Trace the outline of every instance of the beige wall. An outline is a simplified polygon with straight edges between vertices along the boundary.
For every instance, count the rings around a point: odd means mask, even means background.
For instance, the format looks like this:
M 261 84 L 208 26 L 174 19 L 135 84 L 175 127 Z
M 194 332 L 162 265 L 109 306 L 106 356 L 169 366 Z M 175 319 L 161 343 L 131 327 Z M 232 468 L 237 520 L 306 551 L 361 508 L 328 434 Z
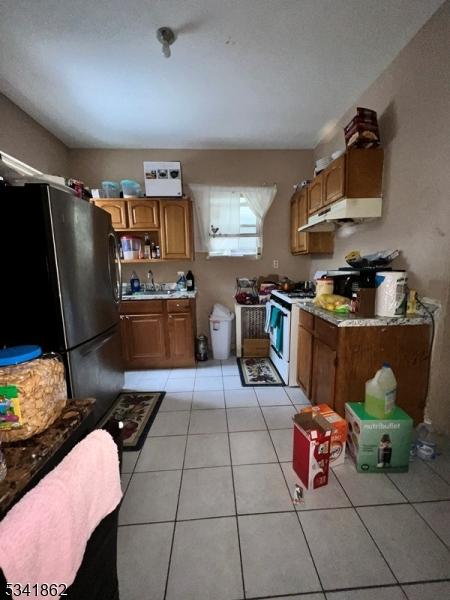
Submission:
M 50 174 L 65 176 L 69 176 L 68 169 L 68 149 L 63 143 L 2 94 L 0 94 L 0 149 L 37 169 Z
M 195 183 L 240 185 L 277 185 L 278 193 L 265 219 L 263 256 L 261 260 L 254 260 L 235 258 L 222 258 L 207 260 L 205 254 L 197 254 L 195 262 L 172 262 L 152 265 L 155 281 L 174 281 L 178 270 L 192 270 L 199 290 L 197 306 L 198 332 L 209 336 L 208 315 L 214 302 L 220 302 L 232 309 L 236 277 L 252 277 L 276 272 L 296 280 L 306 279 L 310 268 L 310 257 L 292 256 L 289 249 L 289 202 L 295 183 L 309 176 L 313 168 L 312 151 L 305 150 L 293 151 L 171 150 L 70 150 L 70 172 L 92 187 L 99 187 L 101 180 L 110 179 L 117 181 L 123 178 L 131 178 L 143 183 L 143 160 L 179 160 L 182 164 L 184 184 Z M 137 274 L 145 280 L 149 265 L 143 265 L 136 268 Z M 132 269 L 127 264 L 124 269 L 124 277 L 129 279 Z M 275 258 L 279 260 L 279 269 L 275 272 L 272 262 Z
M 450 286 L 450 71 L 449 67 L 450 45 L 450 2 L 446 2 L 386 70 L 362 95 L 342 118 L 330 136 L 315 149 L 316 159 L 344 146 L 342 127 L 353 117 L 357 105 L 375 109 L 378 113 L 381 139 L 385 152 L 383 215 L 382 219 L 358 227 L 353 236 L 337 238 L 333 260 L 315 258 L 312 262 L 312 270 L 345 265 L 344 256 L 349 250 L 358 249 L 363 253 L 397 247 L 402 253 L 395 266 L 408 269 L 410 286 L 418 290 L 421 295 L 438 299 L 443 305 L 438 321 L 432 366 L 428 411 L 434 422 L 440 421 L 450 431 L 450 319 L 449 308 Z

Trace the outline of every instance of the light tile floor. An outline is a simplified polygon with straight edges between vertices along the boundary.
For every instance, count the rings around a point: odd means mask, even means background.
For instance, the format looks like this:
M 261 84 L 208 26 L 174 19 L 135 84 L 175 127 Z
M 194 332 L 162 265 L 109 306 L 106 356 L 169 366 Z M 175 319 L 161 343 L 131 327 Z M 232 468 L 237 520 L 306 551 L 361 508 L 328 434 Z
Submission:
M 297 478 L 291 467 L 292 443 L 291 415 L 307 400 L 299 388 L 242 388 L 235 359 L 200 363 L 197 368 L 127 372 L 125 382 L 127 389 L 167 391 L 142 451 L 124 453 L 122 481 L 125 493 L 120 515 L 118 564 L 121 600 L 230 600 L 287 598 L 294 600 L 426 600 L 450 598 L 450 444 L 433 463 L 414 461 L 406 474 L 358 474 L 348 458 L 345 464 L 333 469 L 328 486 L 305 494 L 304 504 L 294 505 L 291 498 Z

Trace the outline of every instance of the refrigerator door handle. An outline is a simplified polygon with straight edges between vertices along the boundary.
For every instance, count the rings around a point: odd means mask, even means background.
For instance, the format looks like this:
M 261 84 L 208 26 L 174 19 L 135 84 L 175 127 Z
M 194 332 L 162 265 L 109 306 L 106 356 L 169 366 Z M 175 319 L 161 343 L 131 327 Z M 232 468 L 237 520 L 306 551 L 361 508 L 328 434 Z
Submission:
M 117 306 L 122 301 L 122 273 L 120 256 L 117 241 L 115 235 L 111 230 L 108 235 L 109 253 L 109 275 L 113 299 Z M 114 252 L 110 252 L 113 247 Z
M 108 341 L 116 334 L 116 330 L 112 332 L 108 332 L 99 336 L 90 342 L 86 343 L 82 349 L 80 347 L 80 352 L 81 356 L 87 356 L 98 350 L 103 346 L 108 343 Z

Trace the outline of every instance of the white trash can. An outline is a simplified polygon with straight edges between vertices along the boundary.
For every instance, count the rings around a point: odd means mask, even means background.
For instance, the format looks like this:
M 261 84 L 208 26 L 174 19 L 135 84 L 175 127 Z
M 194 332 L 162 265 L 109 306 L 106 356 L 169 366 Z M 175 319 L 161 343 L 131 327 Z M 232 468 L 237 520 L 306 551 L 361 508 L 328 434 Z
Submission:
M 210 325 L 210 336 L 213 354 L 213 358 L 223 360 L 229 358 L 231 345 L 231 324 L 234 318 L 234 314 L 226 307 L 220 304 L 216 303 L 209 317 Z

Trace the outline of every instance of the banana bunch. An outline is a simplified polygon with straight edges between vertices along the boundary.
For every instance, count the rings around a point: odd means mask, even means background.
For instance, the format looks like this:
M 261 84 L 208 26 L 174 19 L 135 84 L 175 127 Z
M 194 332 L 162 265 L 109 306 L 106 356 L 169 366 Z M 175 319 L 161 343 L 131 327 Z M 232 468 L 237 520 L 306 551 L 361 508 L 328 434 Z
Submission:
M 314 303 L 318 307 L 334 312 L 348 312 L 349 308 L 349 298 L 338 295 L 332 294 L 321 294 L 315 298 Z

